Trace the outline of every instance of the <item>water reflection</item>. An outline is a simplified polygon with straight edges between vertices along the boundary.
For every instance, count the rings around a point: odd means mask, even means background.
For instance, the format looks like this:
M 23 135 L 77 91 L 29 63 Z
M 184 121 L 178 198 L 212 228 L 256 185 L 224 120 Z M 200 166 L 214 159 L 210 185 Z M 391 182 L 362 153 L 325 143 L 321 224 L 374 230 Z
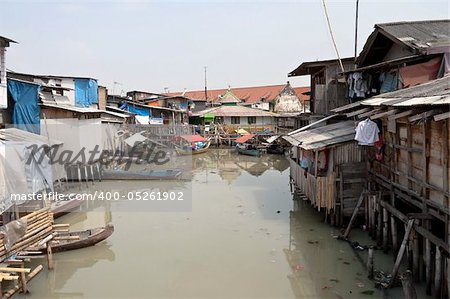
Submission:
M 203 155 L 193 156 L 193 163 L 192 165 L 194 174 L 199 173 L 205 170 L 218 170 L 219 176 L 230 184 L 233 182 L 244 172 L 257 177 L 261 176 L 268 170 L 276 170 L 282 173 L 289 167 L 289 162 L 284 156 L 267 154 L 260 157 L 245 156 L 237 154 L 234 150 L 224 149 L 219 149 L 215 150 L 211 150 Z

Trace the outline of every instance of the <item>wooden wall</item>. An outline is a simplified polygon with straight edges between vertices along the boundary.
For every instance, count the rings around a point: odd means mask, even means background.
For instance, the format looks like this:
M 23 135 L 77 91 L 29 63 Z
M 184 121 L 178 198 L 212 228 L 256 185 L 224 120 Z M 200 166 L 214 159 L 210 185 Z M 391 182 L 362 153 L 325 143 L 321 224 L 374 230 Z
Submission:
M 383 133 L 385 140 L 385 154 L 384 161 L 373 163 L 373 170 L 399 186 L 409 190 L 412 194 L 426 199 L 428 204 L 438 209 L 448 210 L 449 204 L 449 195 L 448 190 L 450 171 L 448 162 L 449 158 L 449 131 L 448 120 L 436 121 L 429 117 L 426 121 L 421 121 L 413 123 L 409 122 L 407 117 L 396 120 L 395 128 L 388 131 L 388 119 L 383 119 Z M 372 157 L 374 153 L 372 148 Z

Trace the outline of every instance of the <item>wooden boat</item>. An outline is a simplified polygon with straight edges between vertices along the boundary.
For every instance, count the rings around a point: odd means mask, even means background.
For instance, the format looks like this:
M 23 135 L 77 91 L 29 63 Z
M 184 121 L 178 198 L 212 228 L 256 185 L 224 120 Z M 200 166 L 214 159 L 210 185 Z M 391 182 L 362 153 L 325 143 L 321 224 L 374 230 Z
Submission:
M 238 143 L 236 146 L 236 150 L 239 154 L 251 156 L 258 156 L 258 158 L 261 154 L 261 150 L 258 149 L 253 147 L 248 144 L 244 144 Z
M 144 171 L 132 171 L 118 170 L 106 169 L 102 171 L 102 179 L 105 180 L 167 180 L 176 179 L 180 177 L 182 173 L 179 169 L 171 170 L 166 170 Z
M 267 150 L 266 148 L 267 153 L 272 154 L 283 155 L 285 153 L 285 149 L 282 146 L 273 144 L 269 146 L 268 145 Z
M 182 148 L 176 147 L 176 151 L 178 155 L 194 155 L 203 153 L 207 151 L 210 146 L 211 142 L 209 140 L 205 145 L 205 146 L 199 149 L 195 150 L 191 148 Z
M 61 252 L 83 248 L 93 246 L 98 243 L 106 239 L 111 236 L 114 231 L 114 227 L 111 223 L 104 227 L 95 228 L 82 231 L 68 232 L 58 233 L 58 234 L 51 243 L 52 252 Z M 45 244 L 37 251 L 46 252 Z
M 69 199 L 65 200 L 59 200 L 52 202 L 51 207 L 50 205 L 50 210 L 53 214 L 54 219 L 58 218 L 69 213 L 79 207 L 83 202 L 83 201 L 78 200 L 74 199 L 70 200 Z

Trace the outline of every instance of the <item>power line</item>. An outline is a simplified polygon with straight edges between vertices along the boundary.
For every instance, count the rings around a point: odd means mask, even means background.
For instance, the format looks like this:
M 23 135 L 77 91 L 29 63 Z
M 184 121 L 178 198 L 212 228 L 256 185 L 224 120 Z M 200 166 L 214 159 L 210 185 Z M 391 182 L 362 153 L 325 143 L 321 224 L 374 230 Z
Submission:
M 334 47 L 337 55 L 338 59 L 342 72 L 344 72 L 345 71 L 340 57 L 339 53 L 334 37 L 332 30 L 331 25 L 328 14 L 325 2 L 325 0 L 322 0 L 324 11 L 328 26 L 332 41 Z

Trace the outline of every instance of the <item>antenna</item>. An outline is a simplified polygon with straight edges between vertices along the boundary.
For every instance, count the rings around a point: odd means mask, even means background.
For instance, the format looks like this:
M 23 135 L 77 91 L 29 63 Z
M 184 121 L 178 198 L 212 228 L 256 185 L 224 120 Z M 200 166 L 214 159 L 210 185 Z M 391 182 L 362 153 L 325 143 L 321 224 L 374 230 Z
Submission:
M 207 66 L 204 66 L 204 78 L 205 98 L 206 102 L 208 100 L 207 91 Z

